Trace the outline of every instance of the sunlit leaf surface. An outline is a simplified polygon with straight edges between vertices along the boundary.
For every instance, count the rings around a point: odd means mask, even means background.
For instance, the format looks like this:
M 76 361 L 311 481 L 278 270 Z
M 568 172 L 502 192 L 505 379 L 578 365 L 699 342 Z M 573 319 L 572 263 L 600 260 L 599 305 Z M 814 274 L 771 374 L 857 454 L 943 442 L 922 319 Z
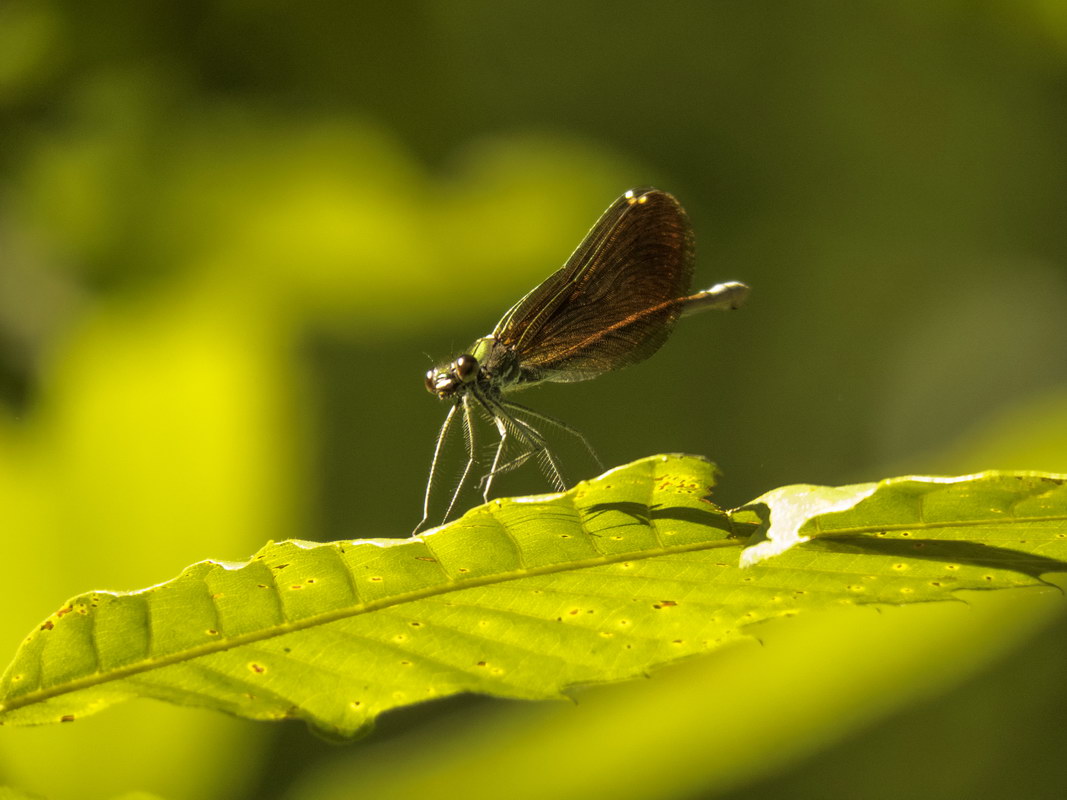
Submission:
M 761 620 L 841 604 L 951 600 L 955 591 L 1041 584 L 1041 574 L 1067 570 L 1067 496 L 1062 477 L 1034 473 L 986 474 L 955 479 L 903 478 L 855 487 L 785 487 L 729 515 L 708 500 L 716 469 L 696 456 L 656 456 L 615 469 L 564 494 L 496 501 L 473 510 L 455 523 L 407 540 L 271 543 L 246 563 L 201 562 L 167 583 L 134 593 L 89 593 L 70 600 L 28 636 L 3 678 L 2 722 L 28 724 L 76 719 L 127 697 L 146 696 L 213 708 L 256 719 L 302 718 L 327 735 L 353 736 L 389 708 L 462 692 L 531 699 L 555 697 L 577 684 L 625 679 L 682 656 L 712 650 Z M 777 540 L 776 555 L 742 568 L 742 553 Z

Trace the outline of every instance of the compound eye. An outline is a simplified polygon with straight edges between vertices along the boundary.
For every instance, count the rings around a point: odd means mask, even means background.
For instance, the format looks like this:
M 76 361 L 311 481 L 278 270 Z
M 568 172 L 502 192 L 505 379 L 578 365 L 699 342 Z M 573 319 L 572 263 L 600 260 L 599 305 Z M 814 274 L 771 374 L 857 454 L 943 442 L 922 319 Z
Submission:
M 471 381 L 475 375 L 478 369 L 478 361 L 472 356 L 468 354 L 458 356 L 453 364 L 453 368 L 456 375 L 462 382 L 466 383 Z
M 425 380 L 425 386 L 428 392 L 432 393 L 436 393 L 435 381 L 436 371 L 431 369 L 426 373 Z

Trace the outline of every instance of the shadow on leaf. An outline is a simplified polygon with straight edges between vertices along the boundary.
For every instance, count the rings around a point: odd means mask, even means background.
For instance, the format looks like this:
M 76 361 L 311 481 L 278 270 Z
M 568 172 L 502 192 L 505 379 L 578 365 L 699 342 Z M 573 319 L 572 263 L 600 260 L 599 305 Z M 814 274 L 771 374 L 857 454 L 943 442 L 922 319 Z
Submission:
M 858 553 L 899 558 L 952 563 L 1017 572 L 1039 580 L 1041 575 L 1054 572 L 1067 572 L 1067 562 L 1061 560 L 975 542 L 922 539 L 882 539 L 860 534 L 825 534 L 804 544 L 804 549 L 814 549 L 837 553 Z

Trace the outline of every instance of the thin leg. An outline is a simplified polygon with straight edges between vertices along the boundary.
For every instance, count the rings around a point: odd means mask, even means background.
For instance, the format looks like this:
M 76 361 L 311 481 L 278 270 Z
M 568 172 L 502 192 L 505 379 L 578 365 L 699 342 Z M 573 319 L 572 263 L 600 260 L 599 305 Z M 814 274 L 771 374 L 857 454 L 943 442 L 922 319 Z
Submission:
M 544 455 L 548 453 L 548 448 L 538 431 L 523 420 L 509 418 L 506 424 L 514 425 L 513 436 L 524 444 L 526 450 L 510 460 L 503 463 L 494 462 L 493 470 L 482 477 L 482 485 L 488 486 L 497 475 L 503 474 L 517 469 L 535 455 Z M 557 466 L 550 462 L 551 471 L 543 462 L 539 462 L 539 467 L 546 478 L 555 486 L 562 488 L 562 479 Z M 551 462 L 551 455 L 547 456 Z
M 542 473 L 557 491 L 563 491 L 568 487 L 563 475 L 561 466 L 552 452 L 542 434 L 538 431 L 528 422 L 518 417 L 512 417 L 516 423 L 524 427 L 536 438 L 537 446 L 535 453 L 538 458 L 538 463 Z
M 495 425 L 500 436 L 489 472 L 480 480 L 480 486 L 483 490 L 483 501 L 488 502 L 493 479 L 499 471 L 508 471 L 509 465 L 500 466 L 500 462 L 505 450 L 509 429 L 507 424 L 511 421 L 496 402 L 489 397 L 475 388 L 472 392 L 472 395 Z M 529 445 L 529 440 L 521 432 L 516 430 L 516 438 Z
M 476 454 L 475 431 L 472 419 L 471 408 L 468 398 L 464 397 L 463 404 L 463 410 L 464 432 L 467 449 L 468 460 L 444 515 L 443 521 L 447 521 L 467 481 L 471 471 L 476 461 Z
M 544 458 L 539 463 L 546 478 L 560 491 L 567 487 L 559 465 L 548 447 L 543 435 L 527 421 L 511 413 L 512 407 L 521 411 L 528 411 L 524 406 L 491 398 L 485 398 L 484 401 L 494 418 L 509 426 L 514 436 L 525 443 L 531 452 L 523 454 L 512 461 L 500 466 L 497 472 L 505 472 L 516 468 L 526 461 L 530 456 L 535 454 Z M 535 413 L 531 416 L 540 417 L 541 415 Z M 550 417 L 545 419 L 552 421 Z M 494 473 L 490 473 L 490 479 Z
M 508 435 L 507 427 L 502 418 L 494 415 L 493 420 L 499 433 L 500 437 L 489 473 L 485 476 L 483 496 L 483 501 L 488 502 L 493 478 L 497 473 L 501 457 L 504 451 Z
M 549 415 L 534 410 L 521 404 L 509 400 L 501 404 L 509 411 L 514 410 L 528 415 L 558 428 L 573 436 L 582 444 L 601 470 L 605 468 L 603 463 L 587 438 L 581 432 L 558 419 Z
M 432 489 L 437 475 L 441 451 L 446 440 L 456 413 L 457 405 L 452 405 L 449 410 L 438 434 L 432 459 L 431 466 L 424 497 L 423 517 L 412 533 L 418 533 L 428 521 Z

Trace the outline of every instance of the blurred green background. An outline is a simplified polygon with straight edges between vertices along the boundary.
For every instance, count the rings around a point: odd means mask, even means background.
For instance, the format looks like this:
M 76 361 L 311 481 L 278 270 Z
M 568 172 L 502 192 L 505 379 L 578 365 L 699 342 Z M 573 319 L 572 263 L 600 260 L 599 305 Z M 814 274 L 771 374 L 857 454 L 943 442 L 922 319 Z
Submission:
M 557 268 L 604 207 L 629 186 L 656 184 L 680 197 L 697 229 L 699 286 L 736 278 L 755 288 L 743 312 L 687 319 L 655 359 L 590 383 L 533 390 L 523 399 L 585 431 L 609 465 L 670 450 L 707 454 L 726 471 L 718 501 L 734 506 L 780 484 L 860 482 L 905 473 L 961 473 L 987 468 L 1067 469 L 1067 5 L 1055 0 L 904 2 L 459 2 L 323 3 L 0 0 L 0 513 L 7 596 L 0 631 L 10 653 L 33 625 L 77 591 L 135 589 L 169 578 L 193 560 L 245 558 L 268 539 L 406 536 L 418 519 L 434 434 L 446 410 L 421 387 L 427 367 L 463 349 L 524 292 Z M 342 748 L 322 743 L 297 724 L 267 726 L 154 703 L 132 703 L 67 727 L 0 731 L 0 782 L 59 798 L 107 798 L 142 789 L 167 798 L 531 797 L 698 798 L 1064 797 L 1067 625 L 1057 592 L 1022 592 L 943 607 L 853 611 L 760 626 L 757 642 L 660 670 L 649 681 L 577 691 L 578 704 L 519 704 L 463 698 L 388 714 L 369 739 Z M 510 480 L 509 492 L 545 490 L 533 469 Z

